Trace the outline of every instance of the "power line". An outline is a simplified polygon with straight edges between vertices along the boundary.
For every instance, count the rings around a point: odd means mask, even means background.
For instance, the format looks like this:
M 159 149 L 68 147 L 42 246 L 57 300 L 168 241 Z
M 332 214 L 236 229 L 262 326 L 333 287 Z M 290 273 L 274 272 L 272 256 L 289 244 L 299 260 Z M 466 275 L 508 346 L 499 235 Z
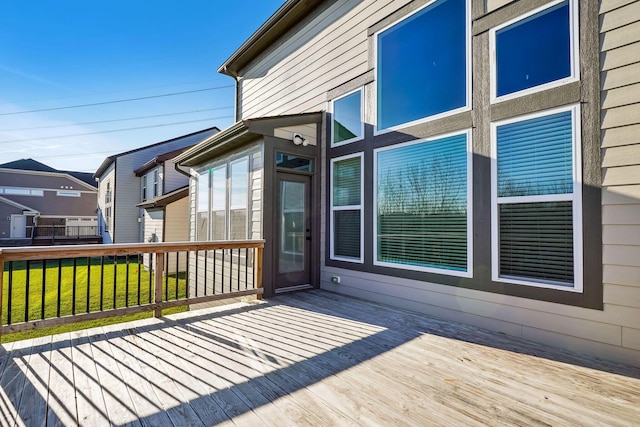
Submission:
M 156 95 L 141 97 L 117 100 L 86 104 L 40 109 L 6 113 L 0 113 L 0 116 L 5 116 L 40 112 L 87 107 L 110 104 L 127 102 L 143 100 L 164 97 L 165 97 L 208 91 L 209 91 L 234 87 L 233 85 L 227 85 L 187 91 Z
M 85 125 L 96 124 L 108 123 L 122 121 L 128 121 L 142 119 L 162 117 L 177 115 L 192 114 L 190 113 L 204 112 L 218 110 L 229 109 L 234 107 L 232 106 L 224 106 L 215 108 L 187 111 L 174 113 L 170 113 L 146 116 L 141 116 L 118 119 L 88 122 L 77 123 L 61 125 L 44 126 L 36 127 L 19 128 L 7 129 L 0 129 L 0 132 L 20 131 L 27 130 L 32 130 L 56 128 L 65 127 Z
M 215 120 L 220 119 L 232 118 L 234 116 L 231 115 L 227 116 L 223 116 L 211 118 L 196 120 L 169 123 L 147 126 L 135 127 L 131 128 L 115 129 L 104 131 L 65 135 L 44 137 L 38 138 L 19 139 L 3 141 L 0 141 L 0 144 L 19 142 L 23 142 L 43 140 L 65 138 L 110 133 L 121 132 L 135 130 L 154 128 L 184 124 Z

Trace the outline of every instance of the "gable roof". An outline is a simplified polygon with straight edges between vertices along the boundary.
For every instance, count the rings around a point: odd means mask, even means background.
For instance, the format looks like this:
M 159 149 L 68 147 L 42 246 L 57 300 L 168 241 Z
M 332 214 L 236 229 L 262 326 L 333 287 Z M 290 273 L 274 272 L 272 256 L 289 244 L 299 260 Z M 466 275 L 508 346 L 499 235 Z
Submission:
M 238 72 L 259 54 L 261 53 L 276 40 L 296 25 L 311 13 L 324 0 L 288 0 L 261 26 L 219 67 L 218 72 L 224 74 L 234 77 L 238 77 Z
M 6 204 L 28 212 L 38 213 L 40 212 L 27 206 L 14 201 L 4 197 L 0 196 L 0 203 L 4 203 Z
M 30 158 L 28 159 L 23 159 L 17 160 L 2 164 L 0 164 L 0 168 L 32 171 L 51 172 L 62 172 L 47 165 Z
M 7 169 L 34 172 L 41 172 L 62 174 L 66 174 L 94 188 L 97 188 L 96 182 L 91 173 L 74 171 L 59 170 L 30 158 L 28 159 L 22 159 L 0 164 L 0 169 Z
M 166 144 L 178 140 L 194 136 L 199 134 L 203 134 L 203 138 L 206 138 L 220 131 L 218 127 L 214 126 L 209 128 L 194 132 L 189 134 L 183 135 L 167 140 L 134 149 L 113 155 L 106 157 L 105 159 L 93 175 L 94 178 L 101 176 L 108 167 L 119 157 L 123 156 Z
M 139 168 L 133 171 L 136 176 L 141 176 L 143 175 L 155 167 L 155 166 L 163 164 L 164 162 L 173 158 L 190 148 L 196 144 L 193 144 L 188 146 L 165 153 L 159 155 L 150 160 L 143 165 Z

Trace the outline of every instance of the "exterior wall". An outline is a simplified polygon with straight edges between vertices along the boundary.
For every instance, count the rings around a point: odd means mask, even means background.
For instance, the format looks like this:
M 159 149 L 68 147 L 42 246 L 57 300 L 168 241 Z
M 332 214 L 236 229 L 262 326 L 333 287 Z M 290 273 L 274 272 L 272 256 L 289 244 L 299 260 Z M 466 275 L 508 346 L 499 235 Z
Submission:
M 163 182 L 164 188 L 163 192 L 165 194 L 188 185 L 189 178 L 175 169 L 175 162 L 172 160 L 168 160 L 164 163 Z
M 9 239 L 11 236 L 11 215 L 23 215 L 23 210 L 17 207 L 4 203 L 0 200 L 0 240 L 5 239 Z M 1 242 L 0 246 L 2 246 Z
M 322 231 L 321 286 L 326 289 L 398 306 L 446 319 L 469 323 L 508 334 L 628 363 L 640 365 L 640 136 L 640 99 L 638 87 L 640 80 L 640 2 L 606 0 L 600 3 L 602 104 L 603 190 L 602 222 L 604 246 L 604 304 L 602 310 L 585 308 L 398 277 L 327 266 L 324 258 L 326 242 L 326 206 L 321 207 Z M 400 0 L 387 2 L 361 1 L 334 2 L 304 21 L 241 72 L 239 110 L 240 118 L 259 117 L 327 110 L 327 101 L 335 96 L 335 88 L 342 87 L 345 91 L 364 86 L 365 99 L 371 100 L 373 88 L 373 48 L 368 34 L 369 28 L 409 3 L 410 8 L 424 3 Z M 494 14 L 480 23 L 484 5 L 474 1 L 474 49 L 488 53 L 488 36 L 481 26 L 500 19 Z M 322 200 L 326 204 L 326 131 L 323 131 Z M 501 14 L 510 2 L 494 1 L 487 6 Z M 488 84 L 475 80 L 488 61 L 474 66 L 474 87 Z M 365 121 L 372 123 L 373 108 L 369 104 L 365 108 Z M 580 1 L 581 13 L 592 8 L 594 3 Z M 333 275 L 341 276 L 341 285 L 330 282 Z M 598 123 L 596 117 L 588 123 Z
M 113 243 L 113 232 L 114 228 L 113 213 L 115 202 L 115 192 L 116 194 L 115 183 L 116 165 L 114 161 L 105 171 L 99 179 L 98 188 L 98 205 L 99 225 L 102 230 L 103 243 Z M 110 187 L 110 199 L 107 198 L 107 186 L 108 182 Z M 111 209 L 111 214 L 107 219 L 107 208 Z
M 164 210 L 153 210 L 151 211 L 143 210 L 143 222 L 144 226 L 143 235 L 143 242 L 148 243 L 163 242 L 163 234 Z M 143 254 L 143 261 L 146 266 L 150 265 L 150 258 L 149 254 Z
M 603 225 L 604 301 L 606 309 L 621 314 L 621 347 L 640 351 L 640 1 L 625 1 L 603 0 L 600 5 L 602 111 L 603 193 L 602 207 Z
M 164 242 L 183 242 L 189 240 L 189 198 L 185 197 L 166 206 L 165 211 L 165 217 Z

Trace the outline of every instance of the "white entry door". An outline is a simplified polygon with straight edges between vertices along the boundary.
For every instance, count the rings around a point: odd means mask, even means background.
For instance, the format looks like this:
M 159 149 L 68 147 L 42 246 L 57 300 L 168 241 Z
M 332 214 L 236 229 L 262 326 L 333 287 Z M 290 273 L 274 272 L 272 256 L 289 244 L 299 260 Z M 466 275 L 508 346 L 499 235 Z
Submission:
M 11 215 L 11 227 L 10 238 L 26 238 L 26 215 Z

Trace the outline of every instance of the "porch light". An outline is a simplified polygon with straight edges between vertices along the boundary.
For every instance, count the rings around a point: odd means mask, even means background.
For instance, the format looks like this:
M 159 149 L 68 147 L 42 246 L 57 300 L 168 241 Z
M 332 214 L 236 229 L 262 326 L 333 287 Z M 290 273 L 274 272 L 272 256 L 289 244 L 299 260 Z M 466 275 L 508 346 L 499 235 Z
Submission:
M 294 144 L 298 146 L 300 145 L 307 146 L 306 139 L 301 135 L 297 133 L 295 133 L 293 134 L 293 138 L 292 140 Z

